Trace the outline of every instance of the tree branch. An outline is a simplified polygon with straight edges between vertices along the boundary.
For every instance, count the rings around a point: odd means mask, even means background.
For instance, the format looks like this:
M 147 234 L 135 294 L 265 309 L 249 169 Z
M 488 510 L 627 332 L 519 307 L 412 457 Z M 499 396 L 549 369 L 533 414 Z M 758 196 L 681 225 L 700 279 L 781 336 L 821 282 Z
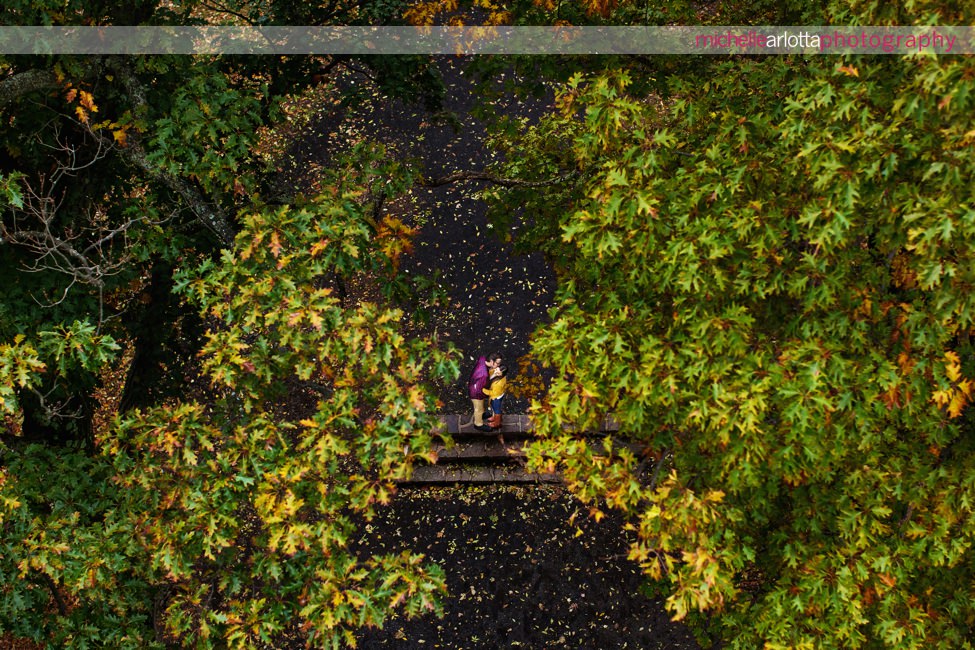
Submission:
M 230 8 L 216 4 L 212 4 L 205 2 L 201 2 L 201 6 L 207 10 L 235 17 L 239 19 L 249 26 L 254 27 L 259 26 L 245 15 Z
M 9 75 L 0 82 L 0 110 L 17 101 L 22 97 L 33 92 L 44 90 L 55 90 L 64 86 L 64 82 L 58 79 L 57 75 L 49 70 L 31 69 Z M 78 78 L 87 78 L 99 74 L 104 63 L 103 58 L 96 58 L 83 68 Z
M 60 139 L 56 132 L 55 137 L 56 146 L 43 144 L 60 154 L 55 158 L 54 169 L 50 174 L 39 174 L 36 180 L 22 179 L 24 201 L 20 207 L 11 207 L 11 219 L 0 219 L 0 242 L 7 242 L 25 249 L 34 257 L 22 266 L 26 272 L 52 271 L 68 276 L 69 282 L 59 298 L 45 306 L 52 306 L 62 302 L 77 282 L 98 288 L 100 312 L 103 304 L 101 299 L 106 278 L 121 272 L 131 260 L 127 239 L 130 230 L 143 223 L 161 224 L 173 217 L 153 222 L 143 215 L 133 217 L 118 225 L 112 225 L 101 205 L 87 208 L 85 216 L 71 215 L 67 225 L 61 226 L 60 210 L 68 195 L 58 187 L 62 180 L 92 166 L 107 155 L 115 147 L 95 134 L 98 148 L 87 160 L 80 159 L 76 146 Z M 75 210 L 84 210 L 82 205 Z
M 334 389 L 317 382 L 309 380 L 305 380 L 301 382 L 302 386 L 326 398 L 330 398 L 334 397 Z
M 27 94 L 41 90 L 53 90 L 59 88 L 60 84 L 55 74 L 47 70 L 29 70 L 11 75 L 0 81 L 0 110 L 5 108 Z
M 179 195 L 186 201 L 190 208 L 203 224 L 215 234 L 225 246 L 232 247 L 235 239 L 235 233 L 224 210 L 206 199 L 201 192 L 185 179 L 163 171 L 150 162 L 141 146 L 133 142 L 119 151 L 126 160 L 138 167 Z
M 670 452 L 665 449 L 662 453 L 657 463 L 647 491 L 652 493 L 655 489 L 660 473 L 665 462 L 669 458 Z
M 899 523 L 898 526 L 899 531 L 898 535 L 901 539 L 905 536 L 906 532 L 906 526 L 909 522 L 913 515 L 914 511 L 914 505 L 909 505 L 906 512 L 904 516 Z
M 41 572 L 40 573 L 46 585 L 51 593 L 54 600 L 57 606 L 59 614 L 62 616 L 66 616 L 69 612 L 68 607 L 60 592 L 58 585 L 54 581 L 47 573 Z
M 115 147 L 122 157 L 183 198 L 200 221 L 217 236 L 222 244 L 229 247 L 233 245 L 235 233 L 228 216 L 221 207 L 210 203 L 198 189 L 185 179 L 163 171 L 149 161 L 143 149 L 135 142 L 130 141 L 129 146 L 116 148 L 110 139 L 88 127 L 88 131 L 99 144 L 99 152 L 94 159 L 101 158 L 102 146 L 106 151 Z M 30 70 L 9 76 L 0 83 L 0 110 L 27 94 L 38 90 L 59 88 L 61 84 L 53 72 L 44 70 Z M 144 111 L 147 106 L 147 97 L 144 88 L 121 57 L 113 57 L 107 62 L 118 75 L 137 111 Z M 88 73 L 99 68 L 106 62 L 100 61 L 90 66 Z M 74 169 L 76 166 L 73 161 L 62 169 Z
M 461 181 L 483 181 L 506 187 L 543 187 L 563 182 L 577 175 L 575 171 L 565 173 L 549 179 L 540 181 L 531 181 L 520 179 L 505 178 L 483 171 L 469 172 L 458 172 L 435 179 L 421 179 L 420 184 L 425 187 L 437 187 Z
M 46 227 L 44 231 L 36 230 L 10 230 L 0 225 L 0 232 L 4 239 L 23 246 L 42 256 L 38 264 L 27 269 L 31 271 L 37 271 L 45 269 L 56 270 L 75 276 L 78 280 L 98 287 L 102 286 L 102 280 L 97 265 L 92 265 L 89 260 L 67 241 L 55 236 Z M 55 256 L 62 262 L 51 266 L 40 264 L 44 257 Z
M 133 139 L 127 146 L 118 149 L 123 158 L 142 170 L 183 198 L 200 221 L 217 236 L 222 244 L 232 248 L 235 238 L 235 232 L 225 211 L 219 206 L 208 201 L 196 187 L 185 179 L 163 171 L 149 161 L 144 149 Z M 145 110 L 147 104 L 146 93 L 141 83 L 121 59 L 113 59 L 110 64 L 119 76 L 129 95 L 134 101 L 137 112 Z M 94 136 L 103 140 L 108 139 L 92 130 Z

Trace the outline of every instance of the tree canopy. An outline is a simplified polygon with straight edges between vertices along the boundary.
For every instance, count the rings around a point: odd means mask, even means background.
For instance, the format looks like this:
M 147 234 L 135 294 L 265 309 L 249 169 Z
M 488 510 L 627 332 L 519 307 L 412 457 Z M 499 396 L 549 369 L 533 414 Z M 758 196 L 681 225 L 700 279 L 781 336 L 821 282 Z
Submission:
M 403 285 L 394 270 L 411 231 L 382 208 L 413 181 L 410 171 L 382 162 L 385 154 L 368 146 L 357 149 L 316 180 L 324 195 L 303 197 L 297 188 L 280 186 L 281 168 L 289 164 L 284 145 L 268 136 L 286 120 L 282 105 L 319 83 L 319 75 L 352 65 L 393 93 L 435 105 L 440 89 L 427 57 L 352 62 L 349 57 L 34 57 L 0 56 L 0 109 L 5 150 L 0 160 L 0 278 L 6 288 L 0 306 L 0 528 L 0 631 L 55 647 L 152 647 L 167 644 L 249 647 L 300 631 L 320 647 L 338 647 L 361 625 L 378 624 L 394 608 L 413 614 L 437 609 L 443 574 L 415 553 L 370 558 L 354 551 L 355 530 L 429 446 L 436 400 L 418 378 L 446 380 L 458 372 L 453 359 L 434 342 L 407 337 L 399 332 L 402 314 L 387 303 L 346 302 L 344 284 L 363 274 L 392 289 Z M 401 10 L 393 4 L 195 3 L 23 3 L 4 4 L 4 24 L 300 24 L 392 20 Z M 286 391 L 307 393 L 305 410 L 281 413 L 278 399 Z
M 147 647 L 161 642 L 252 647 L 299 627 L 317 647 L 340 647 L 363 624 L 380 624 L 390 610 L 400 606 L 410 615 L 437 609 L 443 574 L 416 554 L 361 558 L 354 552 L 355 526 L 391 497 L 393 480 L 407 476 L 415 459 L 429 453 L 437 401 L 419 378 L 451 380 L 457 375 L 456 362 L 426 341 L 405 339 L 399 331 L 400 310 L 366 302 L 346 306 L 333 288 L 336 276 L 385 271 L 397 252 L 397 239 L 378 235 L 365 196 L 381 187 L 389 196 L 402 189 L 410 176 L 381 163 L 382 150 L 362 149 L 326 185 L 332 191 L 313 200 L 244 214 L 236 248 L 178 273 L 176 287 L 211 324 L 203 350 L 203 370 L 213 386 L 205 402 L 187 397 L 123 415 L 116 426 L 96 434 L 94 455 L 79 449 L 59 455 L 40 443 L 7 449 L 3 477 L 4 552 L 0 570 L 8 587 L 0 600 L 4 627 L 22 637 L 68 646 L 98 642 L 118 647 Z M 5 412 L 15 414 L 15 387 L 28 388 L 48 369 L 31 342 L 19 338 L 4 348 Z M 119 347 L 106 337 L 93 336 L 90 327 L 39 335 L 43 348 L 60 368 L 85 355 L 109 355 Z M 311 387 L 319 399 L 303 413 L 281 412 L 282 392 Z M 41 616 L 53 597 L 58 605 L 55 616 Z M 154 620 L 155 634 L 144 622 Z
M 551 113 L 532 126 L 494 115 L 494 141 L 506 162 L 462 178 L 518 179 L 483 191 L 498 219 L 527 217 L 520 244 L 544 251 L 559 275 L 556 305 L 533 339 L 533 355 L 555 375 L 532 409 L 539 438 L 529 453 L 533 470 L 556 471 L 597 520 L 610 508 L 624 514 L 630 557 L 662 591 L 673 614 L 733 648 L 971 648 L 975 595 L 975 475 L 971 403 L 975 395 L 975 185 L 975 64 L 970 57 L 923 54 L 902 57 L 602 58 L 561 86 Z M 412 616 L 439 609 L 445 580 L 439 568 L 417 553 L 359 557 L 354 534 L 430 450 L 438 404 L 429 382 L 455 380 L 459 370 L 449 346 L 404 333 L 403 314 L 390 300 L 348 300 L 343 287 L 354 278 L 378 278 L 392 290 L 406 282 L 397 269 L 413 231 L 386 208 L 421 178 L 377 146 L 361 143 L 324 170 L 312 196 L 278 184 L 283 155 L 265 136 L 281 122 L 285 101 L 315 83 L 315 75 L 352 63 L 345 57 L 2 57 L 1 71 L 0 242 L 0 412 L 0 630 L 53 647 L 256 647 L 297 631 L 318 648 L 350 644 L 356 627 L 380 623 L 397 608 Z M 431 22 L 457 9 L 455 3 L 367 3 L 47 3 L 30 0 L 3 5 L 4 24 L 294 24 Z M 837 24 L 972 24 L 968 4 L 926 1 L 885 5 L 758 4 L 720 3 L 711 17 L 684 1 L 646 7 L 627 2 L 477 4 L 497 23 L 800 20 Z M 361 59 L 385 92 L 434 104 L 441 87 L 426 57 Z M 588 433 L 611 414 L 620 432 L 596 443 Z M 521 66 L 527 86 L 565 69 Z M 122 374 L 121 407 L 103 394 L 113 372 Z M 302 408 L 282 408 L 285 394 L 306 396 Z M 184 381 L 198 372 L 206 386 Z
M 673 79 L 674 95 L 663 99 L 629 94 L 630 72 L 574 79 L 558 96 L 559 111 L 509 146 L 512 164 L 530 171 L 576 169 L 579 179 L 532 200 L 549 217 L 535 235 L 558 265 L 560 286 L 551 324 L 537 332 L 533 352 L 558 373 L 546 396 L 533 406 L 537 425 L 547 434 L 531 453 L 535 468 L 562 471 L 569 487 L 600 517 L 605 506 L 628 513 L 632 558 L 664 586 L 670 609 L 678 618 L 708 612 L 711 631 L 735 647 L 971 647 L 973 472 L 971 397 L 975 212 L 972 191 L 972 63 L 969 57 L 916 56 L 900 58 L 768 58 L 724 62 L 707 78 Z M 595 444 L 564 427 L 589 430 L 609 412 L 619 421 L 624 440 Z

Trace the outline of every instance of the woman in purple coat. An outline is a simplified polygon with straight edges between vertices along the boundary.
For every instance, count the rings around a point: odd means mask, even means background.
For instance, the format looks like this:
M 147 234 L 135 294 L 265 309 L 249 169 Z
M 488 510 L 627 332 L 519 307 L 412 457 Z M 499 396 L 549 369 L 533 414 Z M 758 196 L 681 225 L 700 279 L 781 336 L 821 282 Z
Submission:
M 500 354 L 494 353 L 479 357 L 468 383 L 469 394 L 473 407 L 473 418 L 468 424 L 472 424 L 477 431 L 491 431 L 490 427 L 486 426 L 483 420 L 486 399 L 483 389 L 487 383 L 490 371 L 497 367 L 501 364 L 502 358 Z

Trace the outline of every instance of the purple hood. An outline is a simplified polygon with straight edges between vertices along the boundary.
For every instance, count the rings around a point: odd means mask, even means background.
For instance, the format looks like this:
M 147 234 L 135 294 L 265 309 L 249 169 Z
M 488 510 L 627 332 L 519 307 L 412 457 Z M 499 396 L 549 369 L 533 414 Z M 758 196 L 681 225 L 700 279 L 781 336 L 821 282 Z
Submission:
M 469 379 L 469 395 L 471 399 L 485 399 L 485 395 L 482 391 L 487 382 L 489 375 L 486 363 L 486 357 L 480 356 Z

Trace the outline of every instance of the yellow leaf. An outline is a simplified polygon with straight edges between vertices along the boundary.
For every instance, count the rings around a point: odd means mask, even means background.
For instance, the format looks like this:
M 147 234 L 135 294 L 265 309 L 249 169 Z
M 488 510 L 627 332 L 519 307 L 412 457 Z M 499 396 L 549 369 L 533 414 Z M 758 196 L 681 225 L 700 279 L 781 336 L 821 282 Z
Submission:
M 971 396 L 972 383 L 971 380 L 965 379 L 958 382 L 957 386 L 959 390 L 967 396 Z
M 312 311 L 308 313 L 308 319 L 313 327 L 318 331 L 322 331 L 323 318 L 316 312 Z
M 963 393 L 957 391 L 954 395 L 948 408 L 949 417 L 954 418 L 959 416 L 968 400 L 967 396 Z
M 423 411 L 425 406 L 422 390 L 418 387 L 412 387 L 409 391 L 408 396 L 411 404 L 415 409 Z
M 82 106 L 88 110 L 93 113 L 98 112 L 98 107 L 94 103 L 92 94 L 86 91 L 81 90 L 79 94 L 80 96 L 80 102 Z
M 959 380 L 961 376 L 961 370 L 960 365 L 957 361 L 953 362 L 946 363 L 946 374 L 949 379 L 954 382 Z

